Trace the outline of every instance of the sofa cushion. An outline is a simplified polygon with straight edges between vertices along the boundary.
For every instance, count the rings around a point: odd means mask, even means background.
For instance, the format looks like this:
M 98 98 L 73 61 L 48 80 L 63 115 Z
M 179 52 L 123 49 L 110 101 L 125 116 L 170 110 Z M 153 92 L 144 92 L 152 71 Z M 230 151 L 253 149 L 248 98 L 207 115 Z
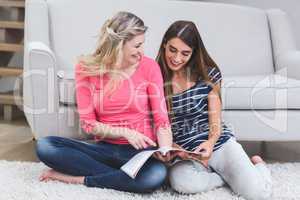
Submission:
M 273 74 L 268 76 L 256 75 L 258 76 L 231 76 L 223 78 L 222 87 L 222 97 L 223 109 L 230 110 L 241 109 L 243 110 L 260 109 L 264 110 L 269 109 L 300 109 L 300 80 L 290 79 L 280 75 Z M 76 99 L 75 94 L 74 71 L 58 71 L 59 89 L 59 97 L 60 103 L 65 104 L 75 105 Z
M 299 80 L 287 78 L 284 76 L 274 74 L 267 76 L 256 75 L 258 76 L 238 76 L 224 77 L 222 85 L 222 92 L 223 108 L 228 110 L 235 109 L 300 109 L 300 82 Z

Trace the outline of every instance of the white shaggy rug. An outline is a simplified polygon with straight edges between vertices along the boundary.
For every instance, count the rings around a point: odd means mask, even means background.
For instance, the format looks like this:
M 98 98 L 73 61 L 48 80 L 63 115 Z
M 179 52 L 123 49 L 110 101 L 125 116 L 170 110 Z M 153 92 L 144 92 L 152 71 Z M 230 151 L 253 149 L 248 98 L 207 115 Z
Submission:
M 47 167 L 41 163 L 19 162 L 10 162 L 2 160 L 0 163 L 0 200 L 124 200 L 132 199 L 137 200 L 141 199 L 158 200 L 175 200 L 179 199 L 198 200 L 242 200 L 243 198 L 234 195 L 228 188 L 224 187 L 207 192 L 194 195 L 181 195 L 171 191 L 172 190 L 159 190 L 151 194 L 144 195 L 134 194 L 107 189 L 93 188 L 89 188 L 82 185 L 76 185 L 66 184 L 55 181 L 50 181 L 46 183 L 38 181 L 38 177 L 43 170 Z M 274 190 L 272 200 L 300 200 L 300 163 L 288 163 L 282 164 L 276 163 L 274 164 L 268 164 L 273 176 L 273 186 Z M 247 184 L 247 180 L 245 180 L 245 184 Z

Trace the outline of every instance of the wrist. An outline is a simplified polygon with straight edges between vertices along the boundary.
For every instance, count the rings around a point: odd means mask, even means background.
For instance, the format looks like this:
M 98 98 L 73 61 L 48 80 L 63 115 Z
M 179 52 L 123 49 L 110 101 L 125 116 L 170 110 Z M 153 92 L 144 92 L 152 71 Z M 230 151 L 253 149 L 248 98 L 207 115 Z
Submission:
M 128 130 L 124 130 L 126 131 L 121 131 L 120 134 L 120 136 L 125 138 L 128 139 L 130 135 L 133 135 L 131 134 L 130 133 Z
M 171 130 L 169 129 L 171 128 L 160 128 L 157 134 L 157 142 L 159 147 L 164 147 L 164 146 L 168 147 L 172 147 L 173 143 L 173 139 Z
M 172 147 L 173 145 L 172 141 L 168 141 L 170 140 L 167 138 L 158 138 L 157 142 L 159 147 Z
M 127 128 L 122 128 L 122 131 L 120 132 L 120 136 L 125 138 L 128 139 L 132 137 L 134 137 L 138 135 L 140 133 L 135 130 Z
M 213 138 L 209 138 L 207 142 L 209 142 L 211 146 L 214 146 L 217 141 L 215 141 L 217 140 Z
M 170 148 L 172 147 L 172 145 L 164 144 L 163 144 L 158 144 L 159 148 L 167 148 L 165 147 Z

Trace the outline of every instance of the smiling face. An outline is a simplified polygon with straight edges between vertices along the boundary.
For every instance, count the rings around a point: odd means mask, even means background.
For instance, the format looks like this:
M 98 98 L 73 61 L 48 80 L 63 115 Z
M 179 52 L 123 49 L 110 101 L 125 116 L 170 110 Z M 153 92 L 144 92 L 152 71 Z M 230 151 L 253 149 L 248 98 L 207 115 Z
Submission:
M 126 41 L 123 47 L 123 64 L 122 66 L 126 67 L 134 65 L 140 62 L 144 54 L 144 48 L 145 34 L 140 34 L 127 41 Z
M 190 47 L 179 38 L 177 37 L 170 39 L 165 45 L 165 57 L 166 63 L 170 69 L 174 72 L 178 72 L 184 70 L 185 65 L 187 64 L 191 57 L 193 51 L 191 47 Z

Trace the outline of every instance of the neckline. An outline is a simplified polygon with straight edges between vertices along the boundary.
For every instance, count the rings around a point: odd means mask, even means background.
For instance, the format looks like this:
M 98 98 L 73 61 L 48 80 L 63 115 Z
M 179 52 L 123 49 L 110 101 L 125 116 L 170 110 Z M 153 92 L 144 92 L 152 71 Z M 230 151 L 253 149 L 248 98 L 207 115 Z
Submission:
M 142 63 L 143 57 L 137 66 L 135 70 L 132 74 L 125 78 L 120 80 L 121 81 L 125 81 L 132 80 L 136 75 L 141 67 L 141 65 Z M 103 78 L 110 80 L 111 78 L 106 74 Z
M 197 81 L 194 85 L 187 89 L 181 92 L 174 94 L 173 93 L 173 97 L 182 95 L 192 89 L 193 89 L 198 85 L 199 81 Z

